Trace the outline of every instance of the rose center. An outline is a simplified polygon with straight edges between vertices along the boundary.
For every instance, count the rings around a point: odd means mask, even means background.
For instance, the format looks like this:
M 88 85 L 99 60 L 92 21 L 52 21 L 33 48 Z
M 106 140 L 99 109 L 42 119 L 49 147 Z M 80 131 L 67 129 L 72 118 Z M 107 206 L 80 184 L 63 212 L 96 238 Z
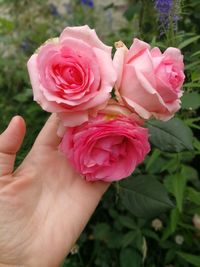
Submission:
M 82 84 L 82 76 L 80 72 L 76 67 L 72 66 L 62 65 L 59 64 L 55 66 L 54 65 L 53 70 L 55 77 L 59 78 L 59 81 L 65 82 L 66 84 L 71 85 L 73 84 L 80 85 Z
M 169 81 L 173 88 L 174 89 L 175 89 L 179 86 L 180 82 L 180 78 L 178 74 L 176 73 L 178 72 L 172 71 L 169 78 Z
M 173 66 L 172 64 L 166 64 L 166 71 L 168 75 L 169 82 L 171 85 L 173 89 L 175 89 L 179 86 L 180 82 L 181 82 L 180 77 L 177 71 Z
M 118 136 L 114 137 L 113 136 L 111 137 L 107 137 L 102 139 L 98 141 L 97 142 L 92 152 L 92 162 L 98 164 L 98 165 L 104 163 L 102 164 L 107 164 L 109 165 L 117 161 L 122 157 L 122 158 L 126 156 L 127 151 L 126 142 L 126 138 L 122 136 Z
M 64 80 L 68 82 L 70 84 L 81 84 L 82 82 L 82 78 L 79 71 L 74 67 L 65 67 L 64 69 L 63 67 L 61 74 Z

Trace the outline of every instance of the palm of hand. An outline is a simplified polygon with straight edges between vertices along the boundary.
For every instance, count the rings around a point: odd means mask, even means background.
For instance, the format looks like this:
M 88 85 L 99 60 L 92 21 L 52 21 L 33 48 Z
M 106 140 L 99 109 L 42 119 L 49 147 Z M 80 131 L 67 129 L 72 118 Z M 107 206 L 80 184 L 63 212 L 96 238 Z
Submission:
M 107 184 L 99 182 L 97 183 L 88 183 L 75 173 L 64 157 L 57 149 L 60 140 L 56 135 L 58 119 L 54 115 L 47 123 L 38 137 L 32 149 L 19 168 L 11 175 L 7 165 L 4 169 L 4 173 L 0 179 L 0 262 L 9 265 L 15 265 L 45 267 L 51 266 L 57 267 L 76 240 L 90 217 L 102 195 L 107 188 Z M 13 156 L 14 152 L 10 155 L 5 153 L 0 153 L 0 168 L 4 160 L 3 156 L 7 157 L 7 163 Z M 5 138 L 6 134 L 3 134 L 0 138 Z M 21 139 L 23 139 L 23 134 L 21 134 Z

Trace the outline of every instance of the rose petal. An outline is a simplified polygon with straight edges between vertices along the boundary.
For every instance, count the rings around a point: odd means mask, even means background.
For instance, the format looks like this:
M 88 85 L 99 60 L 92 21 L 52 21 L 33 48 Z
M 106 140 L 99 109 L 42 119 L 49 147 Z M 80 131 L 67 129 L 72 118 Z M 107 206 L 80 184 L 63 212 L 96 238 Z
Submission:
M 104 51 L 109 54 L 111 53 L 111 47 L 107 46 L 102 42 L 101 42 L 96 33 L 95 30 L 90 29 L 87 24 L 86 26 L 74 27 L 68 27 L 64 29 L 60 36 L 60 41 L 62 42 L 68 39 L 69 38 L 74 38 L 79 40 L 83 40 L 85 43 L 89 44 L 89 46 L 98 48 Z

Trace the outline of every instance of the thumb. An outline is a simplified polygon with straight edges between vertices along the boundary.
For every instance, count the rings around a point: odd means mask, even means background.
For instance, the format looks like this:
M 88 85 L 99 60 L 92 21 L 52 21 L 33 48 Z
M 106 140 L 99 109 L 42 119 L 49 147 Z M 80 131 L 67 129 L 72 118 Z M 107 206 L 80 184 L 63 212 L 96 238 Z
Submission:
M 14 166 L 15 159 L 17 151 L 19 150 L 23 141 L 25 134 L 26 130 L 26 126 L 24 121 L 22 117 L 18 116 L 14 116 L 16 117 L 13 117 L 7 128 L 0 136 L 0 176 L 2 176 L 7 175 L 12 173 Z

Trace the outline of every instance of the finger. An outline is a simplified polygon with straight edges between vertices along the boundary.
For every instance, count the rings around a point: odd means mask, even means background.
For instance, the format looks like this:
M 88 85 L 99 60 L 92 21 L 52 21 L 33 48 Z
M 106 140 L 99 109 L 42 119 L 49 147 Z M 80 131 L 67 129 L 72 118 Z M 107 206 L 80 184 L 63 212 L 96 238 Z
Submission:
M 60 121 L 60 120 L 56 114 L 52 114 L 49 118 L 41 131 L 38 136 L 35 142 L 34 146 L 39 146 L 43 145 L 52 147 L 53 148 L 57 148 L 61 140 L 61 139 L 57 134 L 58 129 Z
M 14 166 L 15 159 L 17 151 L 19 150 L 23 141 L 25 134 L 26 130 L 26 126 L 23 118 L 19 116 L 15 116 L 11 121 L 8 126 L 6 130 L 0 135 L 0 176 L 6 175 L 12 173 Z

